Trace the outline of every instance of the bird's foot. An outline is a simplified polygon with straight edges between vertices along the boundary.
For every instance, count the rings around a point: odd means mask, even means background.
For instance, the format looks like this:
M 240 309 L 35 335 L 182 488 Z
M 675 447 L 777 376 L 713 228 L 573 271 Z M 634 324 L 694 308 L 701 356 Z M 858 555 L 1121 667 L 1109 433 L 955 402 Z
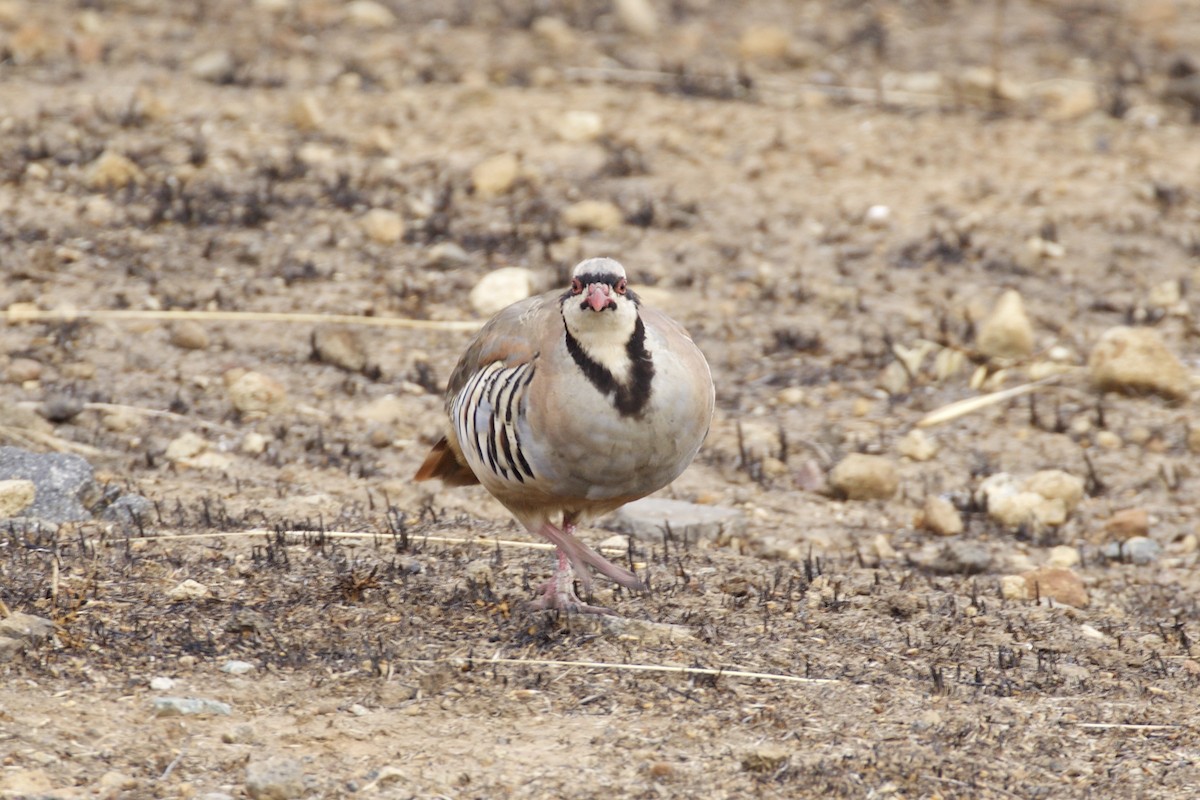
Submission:
M 579 598 L 574 589 L 575 573 L 566 555 L 560 550 L 558 554 L 558 564 L 552 577 L 539 588 L 540 596 L 530 604 L 535 610 L 555 610 L 565 613 L 612 614 L 613 612 L 605 607 L 588 604 Z

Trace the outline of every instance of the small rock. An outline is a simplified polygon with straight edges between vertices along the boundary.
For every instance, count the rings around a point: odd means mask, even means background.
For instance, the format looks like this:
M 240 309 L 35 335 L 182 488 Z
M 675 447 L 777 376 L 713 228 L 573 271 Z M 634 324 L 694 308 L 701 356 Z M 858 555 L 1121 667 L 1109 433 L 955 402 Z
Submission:
M 893 560 L 898 556 L 897 552 L 888 540 L 883 534 L 878 534 L 873 540 L 873 546 L 878 557 L 882 560 Z
M 172 462 L 182 462 L 196 457 L 208 449 L 209 443 L 201 436 L 193 432 L 189 431 L 183 433 L 168 444 L 165 451 L 165 457 Z
M 25 515 L 53 523 L 80 521 L 88 519 L 92 516 L 87 509 L 99 499 L 99 490 L 95 482 L 94 470 L 88 462 L 78 455 L 57 453 L 33 453 L 13 447 L 0 447 L 0 480 L 30 480 L 35 486 L 35 500 L 24 511 Z
M 1100 390 L 1136 394 L 1153 393 L 1173 401 L 1182 401 L 1188 398 L 1190 376 L 1178 358 L 1169 351 L 1157 331 L 1150 328 L 1117 326 L 1106 331 L 1094 347 L 1087 363 L 1092 383 Z
M 248 796 L 254 800 L 291 800 L 305 795 L 304 776 L 300 763 L 293 759 L 277 757 L 252 761 L 246 765 L 245 789 Z
M 253 371 L 230 370 L 225 376 L 228 393 L 234 408 L 248 419 L 261 418 L 281 410 L 286 401 L 286 390 L 280 382 L 264 374 Z
M 65 394 L 55 393 L 48 396 L 37 408 L 38 413 L 50 422 L 56 424 L 68 423 L 83 411 L 83 402 L 78 398 Z
M 125 494 L 117 498 L 107 505 L 100 515 L 102 519 L 113 522 L 132 523 L 145 518 L 150 513 L 154 506 L 152 501 L 143 496 L 135 494 Z
M 169 340 L 171 344 L 181 349 L 194 350 L 204 350 L 209 346 L 210 340 L 207 330 L 195 320 L 183 320 L 171 325 L 169 332 Z
M 526 298 L 532 294 L 533 274 L 530 270 L 518 267 L 504 267 L 488 273 L 474 286 L 469 295 L 469 302 L 476 312 L 483 316 L 490 316 L 513 303 Z
M 938 535 L 949 536 L 961 534 L 965 528 L 962 518 L 954 504 L 942 497 L 930 494 L 926 499 L 923 509 L 922 522 L 922 527 Z
M 703 505 L 664 498 L 648 497 L 629 503 L 608 517 L 605 528 L 629 534 L 641 540 L 661 543 L 668 527 L 674 542 L 719 541 L 743 534 L 746 527 L 746 517 L 741 511 L 717 506 Z
M 862 221 L 869 227 L 874 228 L 886 228 L 891 219 L 891 210 L 889 206 L 880 204 L 876 204 L 869 207 L 865 213 Z
M 305 95 L 294 102 L 289 111 L 290 120 L 301 132 L 312 132 L 319 131 L 324 125 L 326 116 L 318 100 L 312 95 Z
M 938 445 L 923 430 L 914 428 L 897 442 L 897 451 L 902 456 L 918 462 L 930 461 L 938 453 Z
M 354 373 L 363 372 L 367 366 L 367 354 L 360 338 L 355 331 L 344 328 L 334 328 L 323 326 L 314 329 L 311 338 L 313 357 L 318 361 L 329 364 L 346 371 Z
M 613 203 L 608 201 L 584 200 L 568 206 L 562 210 L 562 219 L 565 225 L 583 230 L 595 230 L 602 231 L 611 230 L 621 226 L 624 220 L 621 210 Z
M 375 0 L 354 0 L 345 6 L 345 19 L 352 24 L 366 28 L 386 28 L 395 25 L 396 18 L 393 12 L 385 5 Z
M 741 764 L 743 770 L 747 772 L 770 775 L 777 772 L 787 764 L 790 758 L 790 753 L 788 749 L 775 743 L 768 742 L 760 745 L 742 755 Z
M 244 675 L 256 671 L 257 666 L 249 662 L 238 660 L 231 660 L 224 663 L 220 668 L 222 672 L 234 675 Z
M 244 435 L 239 449 L 245 454 L 254 456 L 261 455 L 266 449 L 269 443 L 269 439 L 264 435 L 257 432 L 251 431 Z
M 1047 562 L 1048 566 L 1067 568 L 1072 568 L 1078 565 L 1081 561 L 1081 556 L 1078 548 L 1065 545 L 1059 545 L 1051 548 Z
M 1094 83 L 1078 80 L 1050 80 L 1035 85 L 1035 92 L 1043 117 L 1053 121 L 1071 121 L 1087 115 L 1099 107 L 1101 98 L 1098 88 Z
M 984 319 L 978 330 L 976 341 L 978 349 L 986 356 L 994 358 L 1017 358 L 1031 354 L 1034 348 L 1034 333 L 1032 325 L 1025 311 L 1021 296 L 1016 290 L 1009 290 L 1002 295 L 990 315 Z
M 8 365 L 6 372 L 7 381 L 18 384 L 39 380 L 43 370 L 43 364 L 33 359 L 18 357 L 13 359 Z
M 1048 499 L 1038 493 L 1029 491 L 1022 491 L 1009 495 L 1003 495 L 989 501 L 988 514 L 1010 530 L 1016 530 L 1023 526 L 1031 526 L 1039 530 L 1049 527 L 1058 527 L 1066 521 L 1067 515 L 1066 507 L 1061 499 Z
M 123 792 L 136 788 L 138 780 L 126 774 L 111 769 L 103 774 L 91 789 L 92 793 L 105 798 L 115 798 L 120 796 Z
M 191 62 L 190 73 L 194 78 L 219 85 L 229 84 L 234 80 L 236 67 L 236 63 L 233 57 L 227 50 L 216 50 L 205 53 Z
M 0 480 L 0 520 L 18 516 L 35 502 L 36 496 L 36 487 L 33 481 L 21 479 L 11 479 L 9 480 Z
M 1076 508 L 1084 496 L 1085 486 L 1084 479 L 1061 470 L 1040 470 L 1025 481 L 1024 486 L 1025 490 L 1034 492 L 1049 500 L 1057 499 L 1061 500 L 1068 513 Z
M 99 191 L 123 188 L 131 183 L 140 183 L 144 177 L 140 168 L 130 159 L 124 155 L 113 151 L 106 150 L 89 166 L 86 179 L 87 187 Z
M 1022 575 L 1006 575 L 1001 577 L 1000 581 L 1001 595 L 1003 599 L 1017 601 L 1023 601 L 1028 599 L 1028 585 Z
M 603 118 L 597 113 L 592 111 L 574 110 L 567 112 L 559 119 L 557 129 L 558 134 L 564 141 L 576 143 L 594 141 L 604 132 Z
M 839 462 L 830 473 L 829 481 L 832 488 L 841 495 L 850 500 L 888 499 L 894 496 L 899 486 L 899 478 L 894 464 L 888 459 L 881 456 L 852 453 Z
M 471 258 L 468 252 L 455 242 L 440 242 L 429 247 L 425 254 L 425 265 L 437 269 L 450 269 L 463 267 L 471 264 Z
M 1049 598 L 1056 602 L 1078 608 L 1085 608 L 1089 603 L 1089 598 L 1081 578 L 1069 568 L 1047 566 L 1023 573 L 1020 577 L 1024 580 L 1026 587 L 1024 598 L 1013 598 L 1027 600 Z
M 168 697 L 162 697 L 153 699 L 153 712 L 156 717 L 227 715 L 232 714 L 232 708 L 229 704 L 218 701 L 200 698 Z
M 21 612 L 15 612 L 0 621 L 0 638 L 6 638 L 19 641 L 29 646 L 35 646 L 50 638 L 55 633 L 55 627 L 53 621 Z
M 165 676 L 156 676 L 150 679 L 149 684 L 150 689 L 157 691 L 169 691 L 174 688 L 176 681 L 172 678 Z
M 616 0 L 615 5 L 616 16 L 622 27 L 630 33 L 647 38 L 653 37 L 658 33 L 659 27 L 657 14 L 650 0 Z
M 397 212 L 382 208 L 374 208 L 364 214 L 359 223 L 364 233 L 374 242 L 385 245 L 391 245 L 400 241 L 405 233 L 405 224 L 403 219 Z
M 988 549 L 982 544 L 972 541 L 955 540 L 946 543 L 928 565 L 929 569 L 936 573 L 948 575 L 956 574 L 971 575 L 986 572 L 991 565 L 992 557 Z
M 765 25 L 754 25 L 744 30 L 738 39 L 738 54 L 747 61 L 779 61 L 785 58 L 792 47 L 792 34 L 783 27 Z
M 578 47 L 578 39 L 574 31 L 567 22 L 558 17 L 548 16 L 542 16 L 535 19 L 531 27 L 531 31 L 560 54 L 567 54 Z
M 168 598 L 177 602 L 201 600 L 206 598 L 210 595 L 210 591 L 207 586 L 192 579 L 186 579 L 167 592 Z
M 471 172 L 472 184 L 477 195 L 483 198 L 488 198 L 507 193 L 515 183 L 520 173 L 520 164 L 516 155 L 511 153 L 503 153 L 486 159 L 475 166 Z
M 1112 637 L 1110 637 L 1094 627 L 1085 623 L 1080 625 L 1080 633 L 1088 638 L 1100 641 L 1110 641 Z
M 1154 562 L 1161 556 L 1162 546 L 1155 540 L 1142 536 L 1136 536 L 1122 542 L 1111 542 L 1102 549 L 1103 556 L 1113 560 L 1118 560 L 1136 565 L 1146 565 Z
M 1105 531 L 1110 537 L 1119 541 L 1125 541 L 1135 537 L 1144 537 L 1148 534 L 1150 527 L 1150 519 L 1148 511 L 1143 508 L 1129 508 L 1117 512 L 1105 523 Z

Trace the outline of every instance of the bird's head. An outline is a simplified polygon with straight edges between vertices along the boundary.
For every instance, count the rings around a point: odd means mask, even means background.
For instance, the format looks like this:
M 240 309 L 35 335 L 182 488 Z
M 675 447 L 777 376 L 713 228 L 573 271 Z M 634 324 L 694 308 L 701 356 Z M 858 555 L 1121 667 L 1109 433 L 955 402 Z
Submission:
M 634 328 L 637 317 L 638 297 L 629 289 L 625 268 L 618 262 L 609 258 L 592 258 L 581 262 L 572 269 L 569 289 L 562 297 L 563 316 L 569 329 L 577 335 L 583 333 L 597 334 L 609 331 L 627 336 Z

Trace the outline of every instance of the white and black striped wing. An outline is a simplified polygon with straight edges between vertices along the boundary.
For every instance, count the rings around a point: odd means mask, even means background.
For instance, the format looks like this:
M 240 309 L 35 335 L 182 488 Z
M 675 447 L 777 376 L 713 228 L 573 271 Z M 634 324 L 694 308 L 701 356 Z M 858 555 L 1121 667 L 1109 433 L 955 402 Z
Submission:
M 520 432 L 526 390 L 534 374 L 534 365 L 528 362 L 509 367 L 496 360 L 474 373 L 454 397 L 449 410 L 460 446 L 477 475 L 483 470 L 502 480 L 521 484 L 537 478 L 523 449 Z

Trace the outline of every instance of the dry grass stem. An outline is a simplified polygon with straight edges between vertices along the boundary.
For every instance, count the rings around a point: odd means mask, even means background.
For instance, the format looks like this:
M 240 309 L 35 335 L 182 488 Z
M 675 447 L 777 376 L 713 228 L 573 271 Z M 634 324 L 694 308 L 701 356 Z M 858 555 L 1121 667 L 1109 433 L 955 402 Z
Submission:
M 83 309 L 39 309 L 23 304 L 15 304 L 6 310 L 4 317 L 8 324 L 27 322 L 69 322 L 81 320 L 100 322 L 161 321 L 191 320 L 205 322 L 333 324 L 443 331 L 459 331 L 472 332 L 481 328 L 482 322 L 458 320 L 425 320 L 355 315 L 278 312 L 262 312 L 108 309 L 87 310 Z
M 1043 379 L 980 396 L 968 398 L 950 403 L 929 413 L 916 423 L 916 427 L 923 428 L 930 427 L 948 422 L 963 416 L 977 412 L 994 405 L 1034 392 L 1058 382 L 1062 378 L 1060 373 Z
M 810 678 L 774 673 L 767 673 L 736 669 L 720 669 L 663 665 L 582 661 L 519 659 L 494 657 L 485 659 L 478 659 L 477 663 L 492 665 L 533 666 L 599 669 L 619 671 L 649 672 L 754 679 L 807 684 L 838 684 L 840 680 Z M 403 663 L 452 663 L 459 664 L 464 663 L 467 659 L 456 658 L 454 659 L 402 659 Z

